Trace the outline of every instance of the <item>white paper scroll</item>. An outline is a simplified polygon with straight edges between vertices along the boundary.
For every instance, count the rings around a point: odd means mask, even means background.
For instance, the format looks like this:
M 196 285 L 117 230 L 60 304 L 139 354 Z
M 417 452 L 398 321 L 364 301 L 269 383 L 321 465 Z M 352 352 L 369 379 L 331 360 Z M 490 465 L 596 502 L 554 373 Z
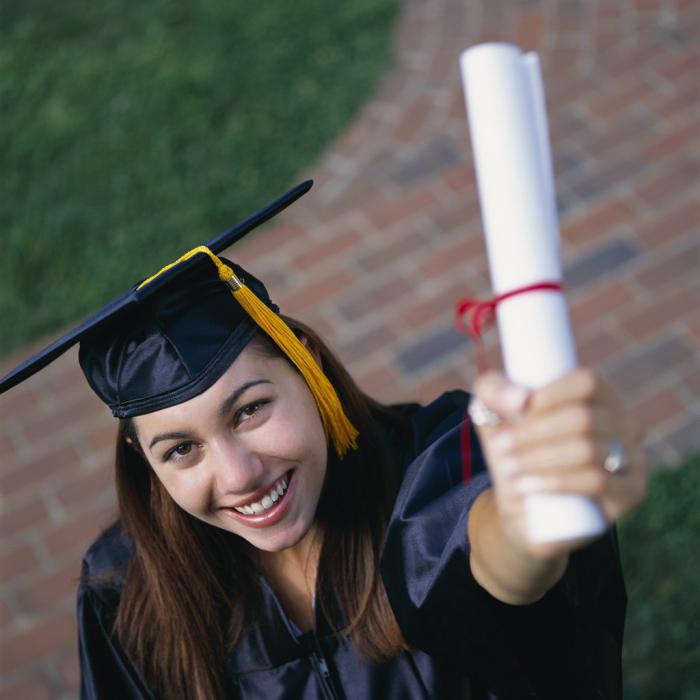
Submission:
M 516 46 L 491 42 L 463 51 L 460 60 L 492 283 L 495 294 L 499 294 L 538 282 L 561 280 L 558 227 L 543 87 L 536 55 L 524 56 Z M 510 298 L 498 304 L 496 314 L 506 372 L 511 380 L 529 388 L 540 387 L 576 367 L 577 359 L 564 294 L 554 291 L 534 291 Z M 536 543 L 590 536 L 604 531 L 606 524 L 596 504 L 591 500 L 573 495 L 533 495 L 527 499 L 526 512 L 530 536 Z

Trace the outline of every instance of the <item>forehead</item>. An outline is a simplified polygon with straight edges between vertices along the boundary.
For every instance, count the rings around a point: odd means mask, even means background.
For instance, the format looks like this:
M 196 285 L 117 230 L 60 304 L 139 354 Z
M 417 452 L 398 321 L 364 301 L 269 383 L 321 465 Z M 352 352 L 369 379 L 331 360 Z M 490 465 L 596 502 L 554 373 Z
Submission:
M 134 426 L 140 437 L 146 438 L 147 434 L 156 432 L 167 426 L 177 425 L 183 427 L 218 414 L 223 405 L 234 393 L 254 382 L 278 384 L 285 375 L 285 371 L 292 371 L 287 362 L 281 358 L 268 357 L 249 346 L 241 352 L 228 369 L 213 385 L 200 394 L 182 403 L 133 418 Z

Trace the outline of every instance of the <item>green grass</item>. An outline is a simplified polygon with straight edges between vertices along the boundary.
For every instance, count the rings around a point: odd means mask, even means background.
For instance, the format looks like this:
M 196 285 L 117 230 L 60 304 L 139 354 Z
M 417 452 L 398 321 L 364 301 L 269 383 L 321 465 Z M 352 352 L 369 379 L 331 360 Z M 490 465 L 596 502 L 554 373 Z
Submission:
M 620 537 L 629 602 L 624 657 L 626 700 L 700 700 L 700 453 L 687 458 L 678 470 L 656 474 L 652 480 L 649 498 L 644 507 L 622 523 Z
M 388 60 L 391 31 L 396 11 L 396 0 L 360 0 L 331 4 L 318 0 L 287 2 L 124 0 L 5 0 L 0 10 L 0 140 L 0 319 L 0 357 L 38 336 L 52 332 L 85 315 L 187 249 L 226 228 L 293 184 L 299 171 L 311 164 L 369 97 Z

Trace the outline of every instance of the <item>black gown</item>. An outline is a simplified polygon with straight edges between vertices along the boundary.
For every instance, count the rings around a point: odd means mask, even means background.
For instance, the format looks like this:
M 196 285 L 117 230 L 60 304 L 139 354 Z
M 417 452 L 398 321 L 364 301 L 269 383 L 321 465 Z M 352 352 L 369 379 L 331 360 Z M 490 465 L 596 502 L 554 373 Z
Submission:
M 314 629 L 301 635 L 286 614 L 278 598 L 261 575 L 262 615 L 245 633 L 227 662 L 226 691 L 231 699 L 417 700 L 426 698 L 502 700 L 526 698 L 591 700 L 621 698 L 621 649 L 626 599 L 614 529 L 572 556 L 564 577 L 541 600 L 526 606 L 510 606 L 497 601 L 476 583 L 470 572 L 466 521 L 472 502 L 490 483 L 475 433 L 464 420 L 467 395 L 459 391 L 446 393 L 428 406 L 407 405 L 400 408 L 410 419 L 410 435 L 403 435 L 401 450 L 406 468 L 389 526 L 380 567 L 392 608 L 411 651 L 381 665 L 369 665 L 358 656 L 347 638 L 336 636 L 318 609 Z M 81 671 L 81 699 L 155 698 L 110 632 L 123 582 L 81 585 L 77 596 Z M 82 572 L 91 579 L 124 566 L 130 556 L 131 544 L 116 524 L 102 534 L 88 550 Z M 470 445 L 471 479 L 463 480 L 464 445 Z

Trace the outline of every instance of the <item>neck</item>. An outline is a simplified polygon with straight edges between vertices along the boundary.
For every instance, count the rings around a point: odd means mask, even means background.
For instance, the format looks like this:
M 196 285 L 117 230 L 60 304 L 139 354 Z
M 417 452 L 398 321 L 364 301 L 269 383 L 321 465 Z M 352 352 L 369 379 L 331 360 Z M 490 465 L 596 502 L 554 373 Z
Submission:
M 257 551 L 257 559 L 264 574 L 269 578 L 275 580 L 286 579 L 305 580 L 312 591 L 314 589 L 320 545 L 320 539 L 318 530 L 316 526 L 312 526 L 302 539 L 294 545 L 278 552 Z

